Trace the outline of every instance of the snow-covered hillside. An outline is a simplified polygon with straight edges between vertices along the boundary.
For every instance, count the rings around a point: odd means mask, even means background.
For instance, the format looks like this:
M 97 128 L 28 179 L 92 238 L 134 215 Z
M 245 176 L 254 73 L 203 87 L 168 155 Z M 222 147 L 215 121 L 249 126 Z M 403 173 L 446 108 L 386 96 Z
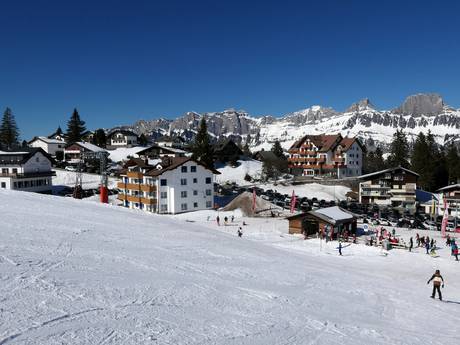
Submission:
M 358 136 L 367 146 L 386 145 L 391 141 L 393 135 L 398 128 L 407 132 L 410 141 L 420 132 L 426 133 L 430 130 L 434 135 L 437 142 L 441 144 L 460 140 L 460 109 L 455 109 L 445 104 L 441 96 L 436 94 L 416 94 L 406 98 L 402 104 L 394 109 L 388 110 L 378 110 L 367 98 L 351 105 L 346 111 L 337 111 L 331 108 L 316 105 L 278 117 L 269 116 L 253 117 L 243 110 L 228 109 L 222 112 L 210 112 L 201 114 L 194 112 L 189 112 L 174 120 L 162 120 L 140 121 L 130 127 L 140 133 L 145 133 L 155 137 L 166 131 L 168 134 L 180 136 L 187 141 L 192 140 L 202 117 L 207 120 L 209 132 L 213 138 L 231 137 L 237 141 L 245 142 L 250 139 L 249 144 L 252 150 L 269 149 L 275 140 L 280 140 L 283 147 L 287 149 L 296 140 L 307 134 L 320 134 L 324 133 L 335 134 L 340 133 L 344 136 Z
M 74 187 L 76 178 L 76 172 L 67 171 L 62 169 L 56 169 L 55 167 L 56 176 L 54 176 L 52 180 L 53 186 L 63 186 Z M 97 188 L 100 186 L 101 176 L 96 174 L 82 173 L 82 188 L 87 189 Z M 108 180 L 109 183 L 108 188 L 115 188 L 116 184 L 116 178 L 109 177 Z
M 118 207 L 71 199 L 1 190 L 0 197 L 8 201 L 0 204 L 3 223 L 0 235 L 0 344 L 261 344 L 458 344 L 460 291 L 459 264 L 450 258 L 444 246 L 439 250 L 441 257 L 434 259 L 417 249 L 414 253 L 392 250 L 387 257 L 380 255 L 379 249 L 356 245 L 345 248 L 343 257 L 337 257 L 336 242 L 320 247 L 316 240 L 307 241 L 286 234 L 287 224 L 285 220 L 246 219 L 243 238 L 235 236 L 237 226 L 217 227 L 213 219 L 216 213 L 208 211 L 173 216 L 158 216 Z M 429 299 L 431 288 L 425 283 L 435 268 L 440 268 L 446 281 L 445 303 Z M 238 224 L 243 220 L 236 214 Z

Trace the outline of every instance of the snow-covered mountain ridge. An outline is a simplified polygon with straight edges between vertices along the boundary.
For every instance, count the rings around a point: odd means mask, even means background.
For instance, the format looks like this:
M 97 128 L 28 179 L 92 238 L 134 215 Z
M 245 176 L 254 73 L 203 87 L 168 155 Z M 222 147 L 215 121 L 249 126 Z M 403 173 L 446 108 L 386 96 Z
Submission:
M 217 138 L 230 136 L 239 141 L 245 142 L 249 138 L 252 149 L 269 148 L 274 140 L 280 140 L 285 148 L 289 147 L 293 141 L 306 134 L 339 133 L 343 135 L 360 137 L 367 145 L 372 146 L 379 144 L 385 145 L 389 143 L 394 132 L 398 129 L 402 129 L 412 138 L 420 132 L 427 133 L 429 129 L 435 136 L 438 143 L 443 144 L 452 140 L 460 142 L 460 109 L 455 109 L 446 105 L 440 95 L 434 94 L 418 94 L 407 97 L 403 104 L 391 110 L 377 110 L 367 98 L 353 104 L 343 112 L 339 112 L 329 107 L 314 106 L 287 114 L 281 117 L 267 116 L 254 117 L 242 110 L 229 109 L 221 112 L 208 112 L 204 113 L 188 112 L 182 116 L 173 120 L 161 119 L 147 121 L 141 120 L 128 127 L 139 133 L 149 134 L 155 138 L 165 134 L 172 135 L 180 135 L 188 140 L 192 140 L 203 115 L 207 120 L 209 133 Z

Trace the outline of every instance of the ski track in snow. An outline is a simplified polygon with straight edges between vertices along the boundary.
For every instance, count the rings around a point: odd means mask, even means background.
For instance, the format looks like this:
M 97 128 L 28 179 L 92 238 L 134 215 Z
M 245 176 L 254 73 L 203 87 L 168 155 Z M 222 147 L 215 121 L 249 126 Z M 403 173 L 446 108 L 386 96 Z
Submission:
M 217 227 L 215 223 L 204 219 L 217 215 L 212 210 L 173 216 L 157 216 L 113 206 L 63 198 L 0 190 L 0 195 L 6 202 L 0 205 L 4 226 L 0 234 L 0 344 L 246 344 L 250 345 L 281 344 L 458 344 L 458 333 L 460 292 L 459 265 L 450 258 L 447 248 L 438 240 L 440 258 L 434 259 L 423 254 L 423 250 L 416 248 L 414 253 L 392 250 L 387 257 L 381 256 L 379 249 L 356 245 L 344 248 L 344 257 L 337 257 L 336 243 L 322 244 L 321 252 L 317 240 L 302 241 L 296 236 L 286 234 L 287 221 L 283 220 L 244 218 L 247 223 L 242 240 L 235 235 L 235 227 Z M 435 268 L 440 268 L 446 281 L 443 297 L 452 303 L 442 303 L 430 300 L 431 287 L 425 283 Z M 236 215 L 236 222 L 242 220 L 238 213 L 227 213 Z M 412 230 L 403 236 L 416 236 Z

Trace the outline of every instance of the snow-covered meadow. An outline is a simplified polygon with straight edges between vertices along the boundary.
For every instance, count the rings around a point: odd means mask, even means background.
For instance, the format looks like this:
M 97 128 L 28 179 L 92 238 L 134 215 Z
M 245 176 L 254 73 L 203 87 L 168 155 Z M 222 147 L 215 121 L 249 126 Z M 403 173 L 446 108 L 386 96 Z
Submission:
M 336 242 L 320 245 L 317 240 L 304 241 L 299 236 L 287 235 L 287 220 L 242 218 L 238 212 L 220 213 L 221 218 L 235 216 L 234 224 L 218 227 L 214 220 L 217 212 L 205 211 L 172 216 L 162 216 L 81 200 L 2 190 L 0 208 L 3 224 L 0 236 L 0 344 L 328 344 L 458 344 L 460 293 L 459 264 L 450 257 L 447 248 L 442 245 L 439 258 L 432 258 L 418 249 L 413 253 L 396 249 L 383 256 L 380 249 L 357 245 L 345 248 L 343 258 L 337 255 Z M 437 267 L 446 279 L 443 302 L 430 300 L 431 287 L 425 283 Z M 243 238 L 236 237 L 236 230 L 244 219 Z M 404 232 L 405 237 L 415 233 Z

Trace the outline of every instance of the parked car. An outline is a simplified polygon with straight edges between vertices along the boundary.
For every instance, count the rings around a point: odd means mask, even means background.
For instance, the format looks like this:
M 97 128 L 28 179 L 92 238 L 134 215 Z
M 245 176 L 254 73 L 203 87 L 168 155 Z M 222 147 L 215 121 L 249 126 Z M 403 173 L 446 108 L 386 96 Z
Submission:
M 76 167 L 75 167 L 71 165 L 68 165 L 64 168 L 66 171 L 75 172 L 77 171 Z

